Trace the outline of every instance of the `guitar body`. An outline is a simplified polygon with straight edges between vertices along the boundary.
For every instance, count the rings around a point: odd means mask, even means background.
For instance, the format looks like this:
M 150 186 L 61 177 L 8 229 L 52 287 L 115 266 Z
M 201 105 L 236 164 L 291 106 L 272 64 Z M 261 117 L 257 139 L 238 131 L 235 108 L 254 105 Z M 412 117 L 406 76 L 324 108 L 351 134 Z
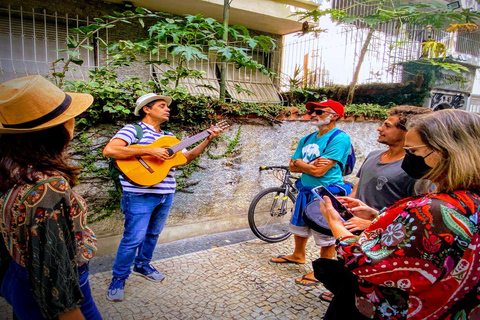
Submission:
M 164 161 L 159 160 L 150 156 L 146 156 L 124 159 L 117 159 L 116 164 L 118 168 L 123 174 L 126 180 L 137 185 L 147 186 L 151 186 L 163 181 L 172 167 L 178 166 L 186 163 L 187 161 L 186 157 L 181 152 L 177 152 Z M 181 142 L 180 140 L 171 136 L 164 136 L 149 145 L 130 145 L 129 148 L 169 148 Z

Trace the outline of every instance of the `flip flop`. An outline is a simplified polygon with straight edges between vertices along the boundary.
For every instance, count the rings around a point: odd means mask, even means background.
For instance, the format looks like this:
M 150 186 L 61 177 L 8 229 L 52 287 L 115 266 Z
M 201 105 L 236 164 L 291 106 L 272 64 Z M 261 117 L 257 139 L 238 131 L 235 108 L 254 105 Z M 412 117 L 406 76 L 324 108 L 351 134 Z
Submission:
M 306 275 L 303 275 L 299 281 L 299 279 L 295 279 L 295 283 L 306 286 L 314 286 L 320 283 L 320 281 L 311 278 L 307 278 Z M 308 281 L 311 283 L 302 283 L 302 281 Z
M 283 261 L 275 261 L 273 260 L 274 258 L 270 259 L 270 262 L 275 263 L 286 263 L 301 264 L 305 264 L 303 263 L 297 262 L 289 259 L 287 258 L 283 255 L 280 255 L 275 258 L 277 258 L 285 260 Z
M 326 291 L 322 292 L 319 296 L 320 300 L 327 302 L 331 302 L 334 296 L 335 295 L 331 292 L 329 291 Z

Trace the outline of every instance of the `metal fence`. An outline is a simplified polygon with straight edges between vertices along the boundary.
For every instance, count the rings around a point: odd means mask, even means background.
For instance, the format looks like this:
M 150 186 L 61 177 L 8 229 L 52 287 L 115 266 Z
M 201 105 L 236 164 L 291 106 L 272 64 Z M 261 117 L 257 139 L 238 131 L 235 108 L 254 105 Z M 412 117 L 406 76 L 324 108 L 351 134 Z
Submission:
M 358 55 L 368 34 L 368 29 L 358 28 L 354 26 L 341 26 L 330 29 L 326 33 L 322 33 L 317 36 L 308 35 L 303 36 L 287 35 L 283 49 L 284 53 L 282 80 L 283 88 L 294 82 L 298 82 L 309 87 L 321 87 L 333 84 L 341 84 L 346 85 L 350 83 L 358 60 Z M 392 82 L 401 82 L 401 73 L 400 62 L 417 59 L 420 55 L 421 42 L 416 40 L 423 34 L 425 30 L 413 30 L 397 29 L 393 23 L 383 25 L 381 30 L 374 33 L 360 73 L 359 83 Z
M 286 35 L 283 49 L 284 55 L 281 78 L 281 90 L 287 90 L 293 85 L 313 87 L 322 87 L 334 84 L 348 85 L 351 81 L 359 58 L 359 54 L 367 36 L 368 30 L 364 25 L 336 25 L 326 20 L 320 20 L 320 27 L 328 30 L 315 36 L 307 34 Z M 402 78 L 402 70 L 401 63 L 410 60 L 415 60 L 421 57 L 422 42 L 430 38 L 445 43 L 450 53 L 480 57 L 480 31 L 468 34 L 457 34 L 431 28 L 404 24 L 393 22 L 382 23 L 374 33 L 359 75 L 358 83 L 389 83 L 400 82 Z M 369 14 L 375 7 L 370 1 L 368 6 L 357 1 L 349 0 L 332 0 L 332 8 L 341 9 L 348 7 L 347 12 L 359 16 Z M 463 6 L 473 5 L 477 9 L 477 4 L 464 2 Z
M 276 79 L 268 76 L 259 71 L 239 66 L 232 62 L 226 63 L 226 89 L 232 100 L 248 102 L 282 103 L 282 98 L 277 89 L 278 85 L 275 84 Z M 196 95 L 218 96 L 220 89 L 219 80 L 221 63 L 215 51 L 204 48 L 208 56 L 208 60 L 193 60 L 183 63 L 183 67 L 193 70 L 201 71 L 203 74 L 202 78 L 188 78 L 180 79 L 179 84 L 187 88 L 189 93 Z M 248 48 L 246 44 L 238 42 L 229 44 L 248 50 L 248 54 L 257 62 L 262 64 L 269 69 L 275 72 L 279 72 L 280 53 L 278 49 L 266 52 L 260 47 L 254 49 Z M 169 60 L 170 64 L 152 65 L 152 74 L 154 81 L 159 82 L 162 78 L 162 74 L 167 71 L 174 70 L 179 66 L 172 55 L 165 50 L 159 50 L 154 60 Z M 172 82 L 169 86 L 173 86 Z
M 302 36 L 290 35 L 285 36 L 282 47 L 268 53 L 263 51 L 260 47 L 249 51 L 256 61 L 265 65 L 278 75 L 272 79 L 259 72 L 239 67 L 233 63 L 227 64 L 227 89 L 233 100 L 257 102 L 282 102 L 276 89 L 287 90 L 293 86 L 322 87 L 333 84 L 350 84 L 358 59 L 358 55 L 367 35 L 367 30 L 353 25 L 338 26 L 331 24 L 328 31 L 316 37 L 309 35 Z M 9 7 L 0 9 L 0 80 L 4 81 L 18 77 L 35 74 L 47 75 L 52 73 L 54 65 L 59 72 L 63 64 L 61 58 L 67 59 L 67 53 L 57 51 L 66 48 L 66 37 L 72 33 L 68 30 L 89 24 L 89 18 L 81 19 L 70 16 L 49 15 L 44 11 L 26 11 L 21 8 L 15 11 Z M 455 37 L 450 33 L 389 22 L 382 25 L 374 35 L 362 67 L 358 83 L 393 82 L 400 82 L 402 77 L 401 62 L 418 59 L 421 54 L 421 43 L 429 37 L 446 43 L 451 50 L 476 57 L 480 56 L 480 31 L 470 34 L 461 34 Z M 187 87 L 190 93 L 218 96 L 219 62 L 214 52 L 209 52 L 209 59 L 204 61 L 191 61 L 189 68 L 205 72 L 203 79 L 185 79 L 181 84 Z M 83 49 L 79 49 L 80 58 L 85 61 L 81 67 L 77 66 L 67 72 L 66 77 L 70 79 L 87 79 L 88 70 L 100 65 L 105 54 L 96 43 L 86 43 L 95 48 L 94 52 Z M 158 80 L 163 72 L 176 67 L 174 62 L 172 65 L 152 66 L 152 75 Z M 342 7 L 352 0 L 335 0 L 331 4 Z M 101 37 L 108 40 L 108 28 Z M 164 58 L 170 58 L 167 53 L 163 52 Z M 363 7 L 363 13 L 367 12 L 369 8 Z M 246 44 L 234 44 L 246 48 Z
M 0 8 L 0 72 L 2 81 L 8 80 L 19 77 L 37 74 L 47 75 L 53 72 L 55 67 L 56 71 L 60 71 L 64 63 L 61 58 L 66 60 L 69 56 L 64 52 L 59 52 L 58 49 L 67 49 L 66 40 L 71 33 L 69 29 L 76 28 L 89 23 L 88 19 L 82 20 L 77 17 L 49 15 L 45 11 L 41 12 L 33 11 L 15 10 L 9 8 Z M 77 51 L 84 61 L 83 65 L 70 69 L 65 76 L 70 79 L 85 78 L 88 70 L 98 65 L 98 51 L 91 51 L 81 48 Z M 92 45 L 89 41 L 86 45 Z M 74 34 L 78 38 L 78 34 Z
M 475 112 L 480 114 L 480 94 L 478 95 L 472 94 L 469 99 L 469 102 L 467 107 L 467 111 Z
M 56 14 L 50 15 L 44 10 L 40 12 L 34 10 L 26 11 L 21 8 L 17 10 L 9 7 L 0 8 L 0 80 L 5 81 L 15 78 L 37 74 L 46 76 L 56 72 L 61 72 L 68 55 L 64 52 L 59 52 L 58 49 L 67 49 L 67 37 L 72 34 L 79 40 L 79 35 L 70 31 L 71 28 L 78 28 L 91 22 L 89 18 L 81 19 L 77 16 L 60 16 Z M 282 103 L 281 97 L 274 82 L 276 78 L 271 78 L 258 71 L 245 68 L 240 68 L 233 63 L 228 63 L 226 88 L 233 100 L 252 102 L 261 102 Z M 193 94 L 203 94 L 218 97 L 219 81 L 218 61 L 216 53 L 211 51 L 208 60 L 191 61 L 187 67 L 200 71 L 204 71 L 204 79 L 185 79 L 180 82 Z M 71 65 L 65 75 L 67 79 L 75 80 L 88 78 L 88 71 L 103 64 L 102 60 L 107 54 L 94 42 L 88 41 L 86 45 L 94 47 L 93 52 L 83 48 L 78 49 L 78 58 L 84 60 L 83 66 Z M 268 53 L 263 51 L 260 47 L 247 51 L 256 61 L 278 73 L 281 58 L 278 49 Z M 163 72 L 177 67 L 174 62 L 170 65 L 152 66 L 152 74 L 158 81 Z M 109 36 L 107 28 L 101 36 L 108 43 Z M 162 59 L 167 58 L 173 62 L 172 56 L 161 51 Z M 237 46 L 246 48 L 246 44 L 233 43 Z

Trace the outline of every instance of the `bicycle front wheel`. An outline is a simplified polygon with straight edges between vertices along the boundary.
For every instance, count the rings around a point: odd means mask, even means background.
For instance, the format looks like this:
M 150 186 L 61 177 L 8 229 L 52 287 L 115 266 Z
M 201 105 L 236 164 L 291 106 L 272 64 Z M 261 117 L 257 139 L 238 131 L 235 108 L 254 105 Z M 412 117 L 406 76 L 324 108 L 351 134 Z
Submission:
M 263 190 L 255 196 L 250 205 L 248 215 L 249 224 L 252 231 L 257 237 L 264 241 L 273 243 L 282 241 L 286 239 L 291 235 L 289 231 L 289 224 L 293 213 L 295 201 L 295 196 L 290 192 L 286 196 L 284 188 L 276 187 L 271 187 Z

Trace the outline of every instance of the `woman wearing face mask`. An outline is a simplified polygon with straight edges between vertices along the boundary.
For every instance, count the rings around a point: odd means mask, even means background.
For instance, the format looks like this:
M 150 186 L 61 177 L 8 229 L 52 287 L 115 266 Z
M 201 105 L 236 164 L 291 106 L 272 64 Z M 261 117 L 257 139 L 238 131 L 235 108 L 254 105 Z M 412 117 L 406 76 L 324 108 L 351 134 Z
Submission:
M 67 161 L 66 149 L 74 131 L 74 118 L 86 110 L 93 102 L 92 95 L 80 93 L 65 93 L 41 76 L 36 75 L 8 81 L 0 84 L 0 273 L 0 293 L 13 308 L 14 315 L 21 320 L 60 319 L 84 319 L 101 320 L 100 315 L 92 298 L 88 278 L 88 262 L 96 253 L 96 238 L 86 224 L 86 208 L 84 200 L 73 190 L 80 170 Z
M 321 206 L 321 210 L 328 222 L 336 240 L 337 253 L 343 258 L 342 281 L 332 281 L 315 266 L 325 262 L 319 261 L 314 262 L 315 277 L 325 283 L 326 287 L 336 294 L 323 319 L 480 319 L 480 237 L 478 228 L 480 211 L 480 149 L 477 144 L 480 139 L 480 116 L 465 111 L 449 109 L 422 116 L 414 120 L 406 137 L 405 146 L 406 154 L 402 167 L 412 178 L 423 178 L 421 184 L 417 186 L 423 194 L 401 200 L 383 211 L 360 236 L 355 236 L 346 229 L 327 197 Z

